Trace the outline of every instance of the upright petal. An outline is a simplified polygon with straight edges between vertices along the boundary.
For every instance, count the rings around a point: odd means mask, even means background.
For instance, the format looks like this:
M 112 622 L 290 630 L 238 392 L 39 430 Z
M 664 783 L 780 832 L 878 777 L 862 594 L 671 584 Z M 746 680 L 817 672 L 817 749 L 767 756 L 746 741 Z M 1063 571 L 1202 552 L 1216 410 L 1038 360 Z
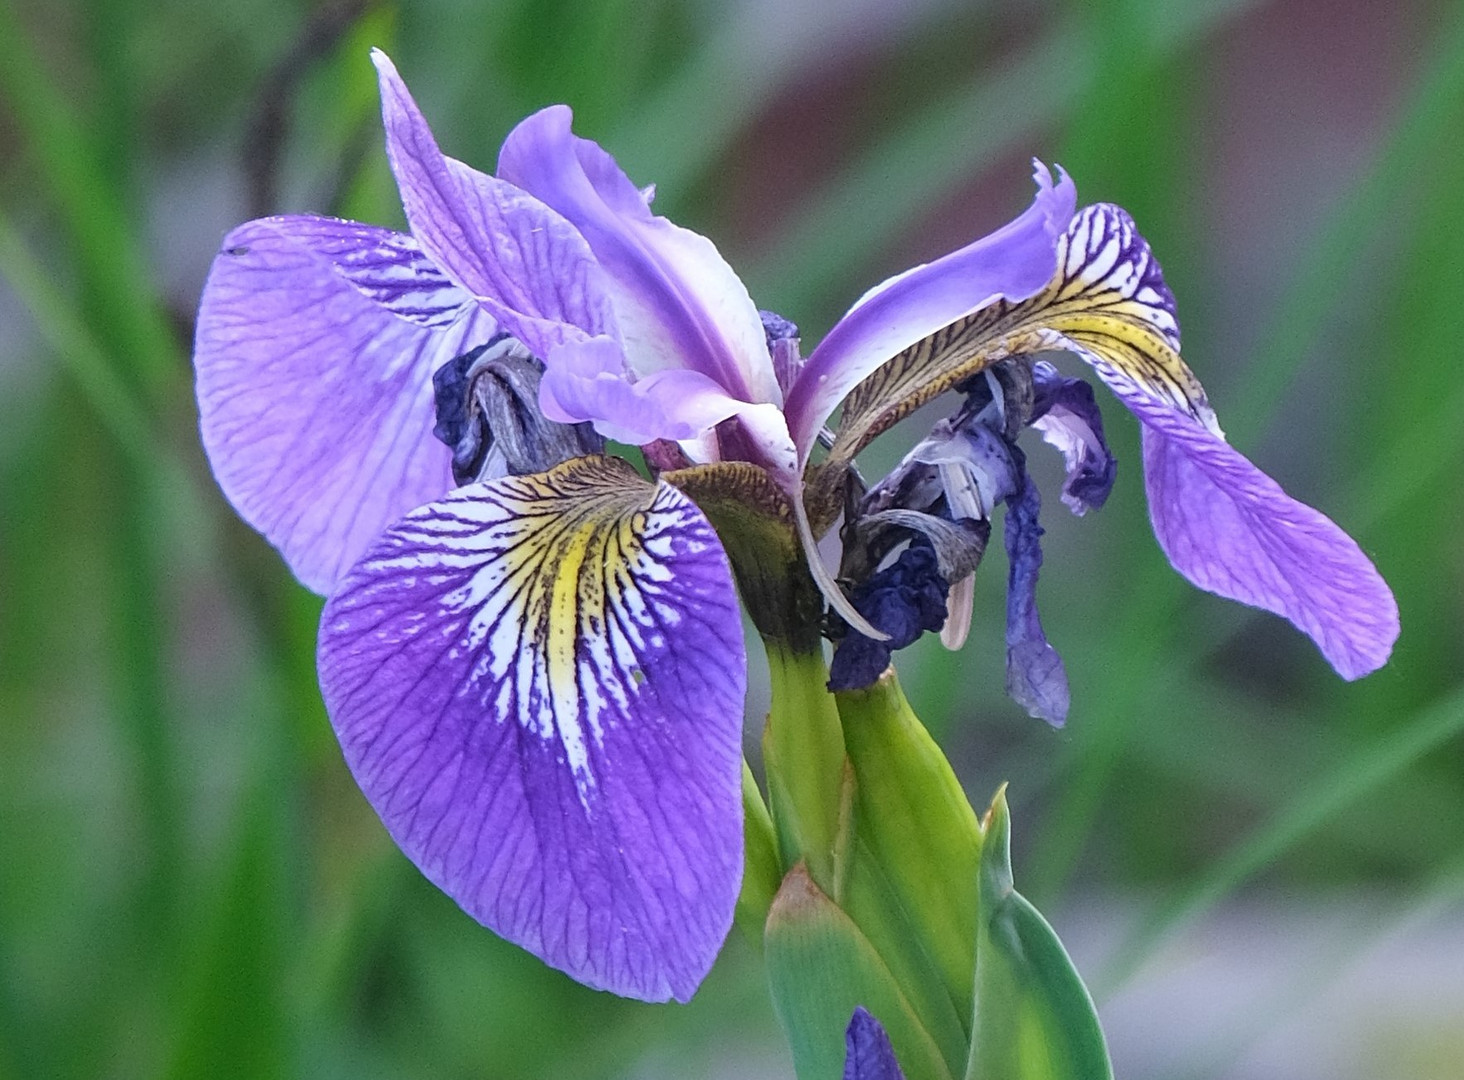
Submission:
M 614 315 L 606 291 L 606 280 L 583 237 L 564 217 L 518 187 L 477 171 L 442 154 L 430 130 L 389 58 L 377 50 L 372 57 L 378 68 L 388 154 L 414 235 L 434 262 L 457 283 L 474 296 L 535 355 L 545 359 L 557 345 L 615 331 Z
M 607 274 L 628 362 L 639 376 L 666 369 L 690 368 L 714 380 L 731 396 L 750 402 L 782 404 L 782 395 L 774 373 L 760 316 L 744 285 L 708 239 L 652 213 L 646 199 L 601 147 L 571 134 L 571 111 L 563 105 L 547 108 L 522 121 L 509 135 L 500 154 L 498 174 L 552 207 L 577 227 Z
M 1028 210 L 1002 228 L 931 263 L 914 268 L 878 286 L 856 304 L 813 351 L 788 397 L 785 412 L 802 461 L 806 459 L 822 426 L 841 401 L 865 378 L 916 344 L 929 341 L 929 355 L 944 352 L 946 343 L 931 339 L 961 320 L 999 300 L 1020 301 L 1042 290 L 1053 277 L 1057 242 L 1074 214 L 1075 188 L 1065 173 L 1055 185 L 1045 166 L 1036 166 L 1037 195 Z M 910 355 L 905 366 L 918 375 L 923 356 Z
M 220 485 L 240 515 L 276 545 L 303 584 L 326 593 L 377 534 L 404 512 L 445 492 L 451 484 L 448 452 L 431 434 L 434 413 L 432 375 L 438 367 L 493 335 L 495 323 L 425 258 L 410 237 L 370 226 L 317 217 L 277 217 L 250 222 L 232 231 L 215 260 L 201 300 L 196 333 L 195 362 L 203 442 Z
M 729 565 L 708 522 L 687 498 L 668 484 L 650 485 L 617 459 L 577 458 L 545 473 L 469 485 L 404 517 L 359 562 L 323 613 L 319 657 L 322 689 L 348 764 L 394 839 L 425 874 L 479 921 L 588 985 L 647 1000 L 688 999 L 707 972 L 730 925 L 741 873 L 740 734 L 746 678 L 741 626 Z
M 1173 301 L 1148 248 L 1127 215 L 1117 207 L 1100 205 L 1084 209 L 1063 241 L 1061 274 L 1046 294 L 1046 311 L 1036 313 L 1056 335 L 1050 344 L 1071 349 L 1084 358 L 1142 422 L 1146 483 L 1155 535 L 1175 568 L 1199 587 L 1284 616 L 1314 640 L 1333 667 L 1347 679 L 1361 677 L 1385 663 L 1399 630 L 1397 607 L 1390 590 L 1355 542 L 1323 514 L 1287 496 L 1281 488 L 1226 442 L 1201 386 L 1179 357 Z

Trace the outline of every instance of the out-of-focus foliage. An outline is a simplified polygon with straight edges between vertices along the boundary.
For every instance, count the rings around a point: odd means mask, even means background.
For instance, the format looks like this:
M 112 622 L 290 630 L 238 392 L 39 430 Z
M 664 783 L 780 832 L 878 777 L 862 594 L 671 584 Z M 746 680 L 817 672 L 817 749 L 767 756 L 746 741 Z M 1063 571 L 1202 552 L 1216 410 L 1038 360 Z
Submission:
M 487 169 L 508 126 L 534 107 L 563 99 L 639 182 L 658 183 L 657 209 L 714 237 L 762 304 L 801 323 L 810 341 L 872 282 L 1001 223 L 1027 201 L 1029 156 L 1062 162 L 1086 201 L 1113 200 L 1132 210 L 1178 295 L 1188 356 L 1237 445 L 1356 535 L 1397 591 L 1405 627 L 1393 665 L 1357 686 L 1338 683 L 1305 640 L 1280 623 L 1194 592 L 1172 575 L 1147 531 L 1134 427 L 1114 408 L 1108 428 L 1122 459 L 1119 488 L 1101 515 L 1070 521 L 1052 500 L 1042 589 L 1048 633 L 1067 659 L 1075 705 L 1063 734 L 1027 719 L 1003 697 L 999 560 L 978 576 L 976 626 L 962 654 L 922 646 L 903 657 L 903 683 L 979 803 L 1010 780 L 1021 888 L 1059 923 L 1071 899 L 1151 895 L 1156 904 L 1095 984 L 1100 1006 L 1162 944 L 1245 887 L 1316 896 L 1383 895 L 1383 918 L 1401 925 L 1422 903 L 1460 903 L 1464 841 L 1463 548 L 1464 325 L 1464 9 L 1452 2 L 1108 0 L 1104 3 L 615 0 L 605 3 L 0 0 L 0 1077 L 789 1076 L 755 951 L 736 935 L 697 1001 L 685 1008 L 636 1006 L 579 988 L 470 923 L 393 850 L 340 763 L 313 679 L 313 636 L 319 606 L 220 499 L 196 443 L 188 361 L 191 309 L 219 238 L 240 219 L 275 210 L 315 210 L 394 225 L 401 217 L 380 147 L 368 46 L 390 50 L 451 154 Z M 869 454 L 869 474 L 895 457 L 895 435 Z

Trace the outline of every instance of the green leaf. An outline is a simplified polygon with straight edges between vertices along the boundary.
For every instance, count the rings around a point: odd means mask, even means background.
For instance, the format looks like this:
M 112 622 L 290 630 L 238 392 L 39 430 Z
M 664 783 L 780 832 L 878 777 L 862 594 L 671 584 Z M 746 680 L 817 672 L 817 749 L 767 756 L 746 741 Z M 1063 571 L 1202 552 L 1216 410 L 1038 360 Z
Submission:
M 977 912 L 977 877 L 982 839 L 976 817 L 946 758 L 910 708 L 892 670 L 868 689 L 836 695 L 854 777 L 854 845 L 839 901 L 889 967 L 896 982 L 938 1044 L 952 1073 L 959 1073 L 966 1060 L 972 1014 Z
M 855 1008 L 862 1005 L 885 1027 L 907 1080 L 954 1080 L 936 1044 L 873 946 L 851 919 L 814 883 L 801 863 L 788 873 L 770 910 L 765 937 L 765 956 L 774 1008 L 791 1045 L 798 1080 L 835 1080 L 842 1075 L 845 1049 L 844 1033 Z
M 1113 1076 L 1093 1002 L 1050 924 L 1014 889 L 1010 861 L 1010 823 L 1004 787 L 996 796 L 988 816 L 979 878 L 980 910 L 976 968 L 976 1000 L 973 1041 L 965 1080 L 1102 1080 Z

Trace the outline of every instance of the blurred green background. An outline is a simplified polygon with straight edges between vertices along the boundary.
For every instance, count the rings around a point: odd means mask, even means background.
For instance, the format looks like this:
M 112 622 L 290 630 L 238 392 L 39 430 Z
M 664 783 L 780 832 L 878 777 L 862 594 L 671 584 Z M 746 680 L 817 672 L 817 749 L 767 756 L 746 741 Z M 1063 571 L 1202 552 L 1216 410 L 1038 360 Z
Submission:
M 1353 531 L 1398 593 L 1405 631 L 1388 669 L 1348 686 L 1286 624 L 1192 591 L 1169 570 L 1147 529 L 1134 426 L 1114 402 L 1106 407 L 1121 483 L 1103 513 L 1075 521 L 1050 497 L 1043 614 L 1072 676 L 1074 710 L 1063 733 L 1028 719 L 1001 694 L 1001 556 L 978 577 L 977 625 L 960 655 L 923 642 L 901 661 L 911 699 L 947 748 L 978 806 L 1011 780 L 1019 886 L 1050 914 L 1094 987 L 1123 1078 L 1455 1080 L 1464 1073 L 1464 544 L 1464 3 L 1432 2 L 793 0 L 290 2 L 283 0 L 0 0 L 0 1077 L 790 1077 L 753 948 L 737 935 L 690 1007 L 639 1006 L 582 989 L 480 929 L 420 878 L 390 844 L 341 763 L 313 681 L 314 599 L 221 500 L 197 445 L 189 363 L 192 312 L 211 256 L 228 227 L 263 212 L 306 210 L 401 224 L 380 141 L 369 46 L 390 50 L 450 154 L 490 169 L 507 128 L 532 108 L 562 99 L 639 183 L 658 183 L 657 209 L 713 237 L 761 303 L 799 322 L 809 345 L 865 287 L 1002 223 L 1027 204 L 1032 155 L 1067 166 L 1084 201 L 1116 200 L 1135 214 L 1178 294 L 1188 356 L 1235 442 L 1287 486 Z M 870 453 L 870 473 L 899 453 L 899 432 Z M 748 730 L 755 740 L 767 691 L 753 689 Z

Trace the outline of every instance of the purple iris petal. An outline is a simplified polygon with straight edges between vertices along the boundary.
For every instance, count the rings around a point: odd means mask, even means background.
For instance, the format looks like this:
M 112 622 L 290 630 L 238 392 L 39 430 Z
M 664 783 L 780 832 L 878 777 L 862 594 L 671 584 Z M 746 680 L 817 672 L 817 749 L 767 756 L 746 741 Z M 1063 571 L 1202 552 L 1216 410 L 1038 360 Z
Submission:
M 659 439 L 691 441 L 735 415 L 763 460 L 775 468 L 792 468 L 792 451 L 779 408 L 771 403 L 749 404 L 729 396 L 719 384 L 700 372 L 682 369 L 661 370 L 631 383 L 613 371 L 620 347 L 604 337 L 562 345 L 551 354 L 541 388 L 541 405 L 547 417 L 561 423 L 592 421 L 602 436 L 638 446 Z
M 1101 508 L 1108 498 L 1116 477 L 1116 460 L 1109 450 L 1104 437 L 1102 419 L 1091 386 L 1083 380 L 1063 377 L 1050 364 L 1039 362 L 1033 365 L 1034 401 L 1031 425 L 1039 430 L 1044 440 L 1062 452 L 1067 469 L 1062 492 L 1063 501 L 1075 515 L 1084 515 L 1088 510 Z
M 725 556 L 709 523 L 686 497 L 668 485 L 651 486 L 614 459 L 581 457 L 546 473 L 472 484 L 404 517 L 358 563 L 323 612 L 318 660 L 323 694 L 349 766 L 402 851 L 473 917 L 587 985 L 646 1000 L 688 999 L 707 972 L 729 928 L 741 874 L 740 734 L 745 684 L 745 658 L 736 596 Z
M 449 276 L 479 301 L 535 355 L 546 359 L 559 344 L 615 331 L 615 319 L 606 290 L 606 278 L 579 232 L 559 214 L 514 185 L 482 173 L 444 155 L 390 60 L 378 51 L 372 54 L 378 69 L 388 153 L 413 233 L 427 254 Z
M 1344 678 L 1356 679 L 1385 664 L 1399 632 L 1398 608 L 1390 590 L 1360 547 L 1325 515 L 1287 495 L 1278 484 L 1227 443 L 1188 416 L 1125 387 L 1113 387 L 1143 423 L 1143 453 L 1150 514 L 1157 539 L 1174 567 L 1196 586 L 1283 616 L 1314 640 L 1325 657 Z
M 1008 695 L 1032 715 L 1060 727 L 1064 723 L 1070 704 L 1069 686 L 1060 655 L 1047 641 L 1037 608 L 1036 589 L 1042 560 L 1041 537 L 1044 533 L 1039 523 L 1040 494 L 1018 459 L 1019 489 L 1007 499 L 1004 535 L 1010 565 L 1007 601 L 1007 653 L 1006 688 Z
M 202 438 L 219 483 L 242 517 L 277 546 L 302 583 L 326 593 L 380 531 L 407 510 L 441 495 L 451 484 L 448 451 L 433 438 L 433 371 L 492 336 L 496 325 L 467 295 L 447 282 L 408 237 L 379 228 L 325 218 L 297 216 L 263 219 L 240 226 L 226 238 L 206 283 L 197 322 L 195 358 Z
M 690 368 L 712 379 L 730 395 L 743 401 L 781 403 L 782 396 L 774 374 L 760 319 L 744 285 L 708 239 L 651 213 L 646 199 L 600 146 L 571 134 L 571 111 L 563 105 L 546 108 L 522 121 L 507 137 L 499 156 L 499 175 L 554 209 L 578 229 L 606 274 L 630 368 L 640 375 L 673 368 Z
M 857 1006 L 846 1030 L 846 1062 L 843 1076 L 845 1080 L 905 1080 L 895 1056 L 888 1035 L 878 1021 L 862 1006 Z
M 971 313 L 1000 299 L 1019 301 L 1037 293 L 1050 282 L 1056 267 L 1057 242 L 1074 214 L 1075 188 L 1064 172 L 1055 186 L 1047 169 L 1039 164 L 1034 172 L 1039 191 L 1029 209 L 1002 228 L 946 256 L 892 278 L 865 296 L 829 333 L 808 358 L 785 404 L 789 427 L 802 460 L 806 460 L 821 427 L 840 402 L 859 382 L 901 351 Z
M 1226 441 L 1202 388 L 1180 359 L 1173 298 L 1146 243 L 1122 209 L 1102 203 L 1082 210 L 1063 241 L 1064 296 L 1088 295 L 1111 324 L 1106 334 L 1079 325 L 1061 340 L 1091 365 L 1108 386 L 1142 422 L 1144 463 L 1151 518 L 1159 543 L 1176 569 L 1197 586 L 1285 617 L 1314 640 L 1333 667 L 1346 679 L 1358 678 L 1385 664 L 1399 631 L 1398 610 L 1389 588 L 1354 541 L 1323 514 L 1293 499 Z

